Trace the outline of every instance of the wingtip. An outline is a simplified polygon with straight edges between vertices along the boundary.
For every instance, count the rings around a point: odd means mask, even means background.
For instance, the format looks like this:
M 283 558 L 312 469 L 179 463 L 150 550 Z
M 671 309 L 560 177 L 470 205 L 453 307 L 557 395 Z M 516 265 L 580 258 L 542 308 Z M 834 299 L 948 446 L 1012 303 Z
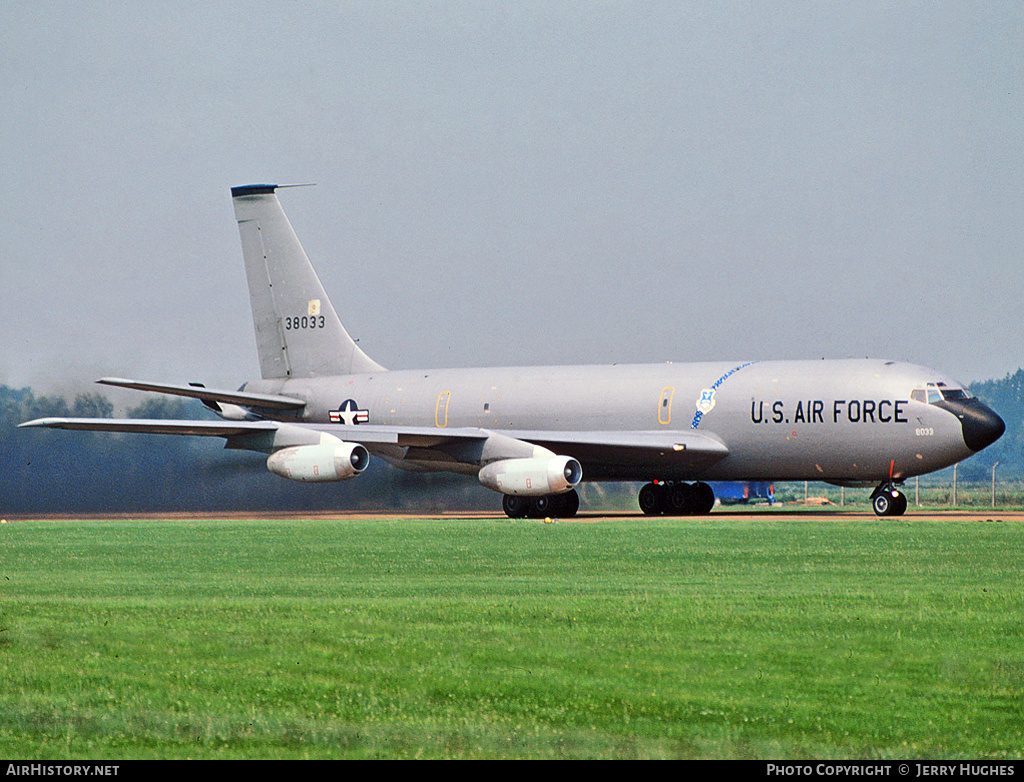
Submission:
M 62 421 L 62 419 L 56 418 L 40 418 L 18 424 L 18 428 L 44 428 L 48 427 L 53 428 Z

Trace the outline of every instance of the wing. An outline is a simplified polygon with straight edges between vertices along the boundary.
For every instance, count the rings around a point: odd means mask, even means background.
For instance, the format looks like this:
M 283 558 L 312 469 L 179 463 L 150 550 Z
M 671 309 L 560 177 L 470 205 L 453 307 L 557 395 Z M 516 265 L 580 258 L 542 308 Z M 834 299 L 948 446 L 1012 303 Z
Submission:
M 729 454 L 729 449 L 720 439 L 710 433 L 661 431 L 571 431 L 519 431 L 506 434 L 543 446 L 556 453 L 576 458 L 584 468 L 584 477 L 589 480 L 639 480 L 692 478 Z
M 50 417 L 30 421 L 19 425 L 19 428 L 50 428 L 54 429 L 155 434 L 219 437 L 229 438 L 260 433 L 272 433 L 278 430 L 281 424 L 271 421 L 225 421 L 191 420 L 128 419 L 84 418 L 64 418 Z
M 267 420 L 223 421 L 80 418 L 43 418 L 24 423 L 21 427 L 217 437 L 227 438 L 227 447 L 271 453 L 283 447 L 320 442 L 320 433 L 366 446 L 369 450 L 385 454 L 396 464 L 419 470 L 454 470 L 463 472 L 495 460 L 524 456 L 523 446 L 536 446 L 579 460 L 587 480 L 642 480 L 693 477 L 729 454 L 729 448 L 719 439 L 710 433 L 658 431 L 566 431 L 520 430 L 495 431 L 478 428 L 439 428 L 435 427 L 285 423 Z
M 729 455 L 729 449 L 719 438 L 711 433 L 659 431 L 597 431 L 491 430 L 479 428 L 446 428 L 405 426 L 304 424 L 300 426 L 327 433 L 346 441 L 357 442 L 376 452 L 388 455 L 391 462 L 419 470 L 455 470 L 462 473 L 499 459 L 528 456 L 533 446 L 539 446 L 557 455 L 574 457 L 582 465 L 584 480 L 611 480 L 692 479 L 709 467 Z

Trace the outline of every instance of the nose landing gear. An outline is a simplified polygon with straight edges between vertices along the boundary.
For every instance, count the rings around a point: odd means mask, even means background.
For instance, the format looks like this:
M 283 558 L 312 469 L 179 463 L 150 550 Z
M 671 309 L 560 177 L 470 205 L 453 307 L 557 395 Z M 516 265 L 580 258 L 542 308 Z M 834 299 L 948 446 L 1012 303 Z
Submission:
M 885 482 L 875 489 L 871 496 L 872 508 L 877 516 L 902 516 L 907 508 L 907 497 L 897 489 L 896 485 L 890 482 Z

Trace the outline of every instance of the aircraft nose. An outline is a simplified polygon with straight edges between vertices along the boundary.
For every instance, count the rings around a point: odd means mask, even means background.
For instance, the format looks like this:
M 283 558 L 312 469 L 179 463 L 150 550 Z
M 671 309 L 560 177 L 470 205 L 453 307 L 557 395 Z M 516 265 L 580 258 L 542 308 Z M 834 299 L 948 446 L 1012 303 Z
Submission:
M 999 415 L 978 399 L 972 399 L 959 405 L 957 410 L 953 411 L 961 421 L 965 444 L 973 451 L 980 451 L 1000 438 L 1005 430 L 1005 423 Z

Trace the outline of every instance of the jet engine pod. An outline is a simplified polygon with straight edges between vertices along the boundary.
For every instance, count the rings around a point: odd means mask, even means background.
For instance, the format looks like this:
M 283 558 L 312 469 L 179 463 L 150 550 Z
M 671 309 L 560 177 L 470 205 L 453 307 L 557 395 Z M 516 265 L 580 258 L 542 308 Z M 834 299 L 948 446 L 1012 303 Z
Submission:
M 318 482 L 344 480 L 352 478 L 362 473 L 368 465 L 369 457 L 367 450 L 360 444 L 343 442 L 298 446 L 285 448 L 274 453 L 267 459 L 267 466 L 270 471 L 288 479 L 307 482 Z
M 480 482 L 486 487 L 507 495 L 534 496 L 541 496 L 566 492 L 577 486 L 582 478 L 582 468 L 578 461 L 570 457 L 560 456 L 547 457 L 521 458 L 508 459 L 492 462 L 481 469 L 478 475 Z

